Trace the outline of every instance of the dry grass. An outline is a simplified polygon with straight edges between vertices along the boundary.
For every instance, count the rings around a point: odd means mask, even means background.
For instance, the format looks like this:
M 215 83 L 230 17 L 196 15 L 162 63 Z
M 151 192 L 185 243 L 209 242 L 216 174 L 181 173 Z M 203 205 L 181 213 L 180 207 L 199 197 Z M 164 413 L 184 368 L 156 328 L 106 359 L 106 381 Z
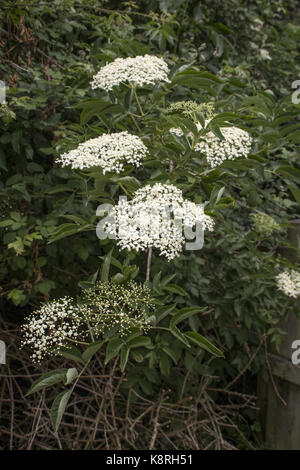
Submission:
M 254 448 L 241 431 L 239 426 L 245 421 L 240 413 L 243 408 L 255 409 L 255 397 L 226 390 L 214 388 L 216 381 L 215 377 L 204 377 L 198 387 L 194 396 L 186 396 L 175 402 L 171 400 L 168 390 L 158 390 L 155 399 L 137 395 L 132 388 L 125 392 L 122 386 L 127 379 L 120 373 L 116 363 L 105 367 L 100 353 L 86 372 L 71 398 L 57 436 L 53 431 L 50 421 L 49 410 L 52 401 L 57 394 L 57 388 L 53 387 L 29 397 L 24 396 L 30 385 L 39 375 L 54 368 L 70 367 L 69 361 L 63 364 L 55 359 L 43 366 L 33 366 L 26 351 L 20 351 L 18 347 L 16 327 L 2 323 L 0 327 L 0 337 L 7 343 L 7 365 L 1 365 L 0 398 L 0 449 L 54 450 L 59 449 L 79 450 L 90 449 L 106 450 L 127 449 L 161 449 L 170 450 L 235 449 L 237 440 L 246 448 Z M 222 397 L 222 403 L 216 403 L 211 396 L 216 392 Z M 193 380 L 190 375 L 186 380 Z

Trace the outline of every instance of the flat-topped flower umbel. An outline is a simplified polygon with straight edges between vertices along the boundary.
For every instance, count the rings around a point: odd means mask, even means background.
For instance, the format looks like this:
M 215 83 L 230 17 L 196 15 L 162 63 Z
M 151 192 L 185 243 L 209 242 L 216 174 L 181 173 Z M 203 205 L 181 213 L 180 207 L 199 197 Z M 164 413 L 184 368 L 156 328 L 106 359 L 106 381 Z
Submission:
M 264 213 L 260 211 L 257 211 L 249 215 L 253 223 L 253 227 L 255 231 L 256 231 L 263 236 L 269 236 L 275 231 L 280 231 L 281 227 L 279 223 L 277 223 L 275 219 L 269 215 Z
M 223 140 L 215 135 L 213 132 L 209 132 L 201 137 L 201 140 L 195 146 L 194 151 L 202 153 L 205 157 L 208 165 L 213 168 L 221 164 L 226 160 L 233 160 L 240 157 L 247 158 L 248 154 L 250 153 L 252 145 L 252 138 L 247 132 L 237 127 L 222 127 L 220 130 L 225 140 Z M 185 133 L 179 128 L 170 128 L 168 131 L 180 137 Z M 203 129 L 202 125 L 199 123 L 195 123 L 199 132 Z M 205 127 L 209 122 L 210 120 L 205 121 Z
M 117 239 L 118 246 L 123 249 L 143 251 L 151 247 L 158 248 L 161 254 L 170 260 L 179 255 L 183 248 L 185 240 L 182 231 L 184 227 L 192 227 L 196 224 L 200 224 L 203 231 L 206 229 L 212 231 L 214 223 L 212 218 L 204 213 L 203 205 L 198 205 L 183 198 L 182 191 L 175 186 L 170 184 L 165 184 L 157 183 L 152 186 L 148 185 L 136 191 L 132 200 L 128 201 L 122 198 L 109 215 L 114 219 L 114 223 L 107 222 L 105 226 L 105 231 Z
M 93 287 L 83 290 L 82 297 L 82 302 L 88 306 L 90 312 L 89 319 L 89 324 L 91 327 L 95 338 L 101 337 L 111 329 L 122 337 L 125 336 L 134 329 L 138 329 L 142 332 L 147 332 L 151 326 L 149 322 L 150 313 L 154 308 L 154 300 L 149 289 L 145 286 L 132 281 L 122 285 L 112 282 L 106 282 L 98 281 Z
M 284 292 L 287 296 L 291 297 L 296 298 L 300 296 L 300 273 L 294 270 L 289 270 L 291 271 L 286 271 L 281 273 L 276 276 L 277 285 L 278 289 Z
M 220 130 L 225 139 L 224 141 L 218 137 L 212 132 L 207 133 L 199 143 L 195 147 L 195 151 L 199 151 L 205 155 L 208 166 L 215 167 L 221 164 L 226 160 L 232 160 L 241 157 L 246 159 L 251 150 L 252 144 L 252 137 L 245 131 L 236 127 L 222 127 Z
M 82 143 L 75 149 L 61 155 L 57 160 L 64 166 L 70 165 L 73 169 L 81 169 L 90 168 L 98 166 L 102 168 L 103 174 L 107 172 L 112 172 L 119 173 L 124 170 L 124 165 L 128 164 L 140 166 L 142 161 L 148 152 L 147 148 L 138 136 L 130 134 L 126 131 L 118 133 L 105 134 Z
M 78 306 L 71 297 L 64 297 L 57 300 L 54 300 L 42 305 L 40 309 L 31 313 L 22 326 L 23 338 L 21 345 L 30 347 L 32 351 L 31 357 L 34 362 L 39 362 L 48 355 L 56 355 L 60 348 L 68 346 L 73 342 L 88 338 L 88 328 L 83 328 L 84 320 L 88 313 L 87 306 Z
M 123 83 L 128 84 L 134 87 L 140 87 L 146 85 L 153 85 L 158 82 L 169 82 L 168 76 L 169 70 L 167 63 L 161 58 L 146 54 L 147 55 L 125 58 L 117 58 L 112 62 L 102 67 L 94 77 L 91 83 L 92 90 L 99 88 L 108 91 L 112 90 L 114 86 L 118 86 Z
M 146 287 L 133 281 L 120 285 L 115 283 L 99 281 L 92 287 L 83 291 L 80 303 L 69 297 L 65 297 L 45 303 L 37 310 L 31 313 L 22 326 L 23 338 L 21 346 L 29 346 L 32 351 L 31 357 L 34 362 L 40 362 L 49 355 L 60 355 L 61 348 L 67 348 L 77 343 L 88 342 L 107 334 L 109 329 L 114 329 L 113 333 L 119 332 L 120 336 L 126 336 L 133 328 L 138 329 L 142 332 L 147 332 L 151 326 L 149 322 L 150 313 L 154 308 L 154 300 L 151 295 L 151 291 Z

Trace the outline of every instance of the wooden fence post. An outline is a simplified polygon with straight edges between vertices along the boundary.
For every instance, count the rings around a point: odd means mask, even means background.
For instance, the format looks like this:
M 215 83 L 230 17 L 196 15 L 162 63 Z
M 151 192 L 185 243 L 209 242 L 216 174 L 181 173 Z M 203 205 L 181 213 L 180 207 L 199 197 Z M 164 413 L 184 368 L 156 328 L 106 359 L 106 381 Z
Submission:
M 266 448 L 277 450 L 300 450 L 300 365 L 294 365 L 291 360 L 293 350 L 291 346 L 294 340 L 300 340 L 300 318 L 296 318 L 295 314 L 289 314 L 279 325 L 286 333 L 282 342 L 279 353 L 269 348 L 268 356 L 274 382 L 277 390 L 275 391 L 271 378 L 266 382 L 260 375 L 258 379 L 258 404 L 260 411 L 260 419 Z M 297 237 L 300 237 L 300 219 L 297 219 L 292 222 L 293 226 L 288 233 L 288 238 L 291 243 L 298 247 Z M 287 250 L 284 254 L 289 257 L 294 261 L 299 259 L 293 250 Z M 299 304 L 295 302 L 295 308 L 299 308 Z

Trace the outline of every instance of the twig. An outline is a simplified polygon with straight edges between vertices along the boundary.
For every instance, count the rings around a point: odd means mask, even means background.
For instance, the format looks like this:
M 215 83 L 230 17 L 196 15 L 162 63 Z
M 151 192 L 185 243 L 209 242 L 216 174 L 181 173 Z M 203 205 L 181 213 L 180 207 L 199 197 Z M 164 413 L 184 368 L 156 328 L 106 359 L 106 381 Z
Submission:
M 263 338 L 264 340 L 265 356 L 268 368 L 269 373 L 274 390 L 275 393 L 280 400 L 283 404 L 284 406 L 288 406 L 287 405 L 286 401 L 282 398 L 279 392 L 275 382 L 273 376 L 270 363 L 268 356 L 266 339 L 265 334 Z
M 262 337 L 258 347 L 246 365 L 238 375 L 225 387 L 225 390 L 228 390 L 244 373 L 249 367 L 255 358 L 257 354 L 260 349 L 263 342 L 264 336 L 263 334 L 263 337 Z
M 51 57 L 39 48 L 35 46 L 34 50 L 44 57 L 47 58 L 48 61 L 56 64 L 59 69 L 65 70 L 65 67 L 61 66 L 53 57 Z M 3 33 L 6 37 L 10 37 L 10 35 L 7 31 L 2 28 L 0 31 L 0 33 Z M 21 41 L 19 38 L 15 37 L 16 40 L 20 43 L 24 42 L 25 44 L 25 41 Z M 22 69 L 22 67 L 18 66 L 20 69 Z M 24 69 L 26 72 L 28 72 L 28 70 Z M 15 63 L 14 65 L 16 65 Z

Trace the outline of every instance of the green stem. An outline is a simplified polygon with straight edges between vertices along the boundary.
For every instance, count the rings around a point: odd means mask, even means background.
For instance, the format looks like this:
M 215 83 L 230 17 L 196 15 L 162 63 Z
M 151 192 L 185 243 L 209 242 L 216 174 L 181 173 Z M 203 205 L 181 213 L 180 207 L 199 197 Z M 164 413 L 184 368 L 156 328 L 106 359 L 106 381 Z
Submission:
M 136 92 L 136 88 L 134 86 L 133 91 L 134 95 L 140 111 L 142 117 L 143 115 L 144 117 L 144 113 L 139 100 L 138 96 Z
M 89 364 L 91 360 L 91 357 L 86 363 L 78 375 L 71 389 L 71 392 L 72 394 L 81 376 L 86 369 Z
M 149 247 L 148 252 L 147 262 L 146 277 L 146 281 L 150 281 L 151 262 L 152 256 L 152 247 Z
M 151 329 L 159 329 L 163 330 L 170 331 L 170 329 L 165 327 L 151 327 Z
M 89 345 L 90 343 L 83 342 L 76 340 L 70 339 L 72 338 L 67 338 L 67 340 L 75 343 L 85 345 Z
M 188 161 L 189 160 L 192 153 L 194 149 L 195 145 L 195 139 L 193 135 L 192 142 L 192 146 L 191 144 L 190 149 L 187 156 L 183 161 L 182 163 L 177 166 L 179 167 L 184 167 L 185 165 Z
M 137 128 L 140 133 L 141 131 L 141 130 L 135 118 L 134 119 L 134 115 L 131 113 L 129 113 L 130 116 L 132 120 Z
M 126 195 L 129 195 L 128 191 L 127 191 L 121 183 L 119 183 L 119 185 Z

